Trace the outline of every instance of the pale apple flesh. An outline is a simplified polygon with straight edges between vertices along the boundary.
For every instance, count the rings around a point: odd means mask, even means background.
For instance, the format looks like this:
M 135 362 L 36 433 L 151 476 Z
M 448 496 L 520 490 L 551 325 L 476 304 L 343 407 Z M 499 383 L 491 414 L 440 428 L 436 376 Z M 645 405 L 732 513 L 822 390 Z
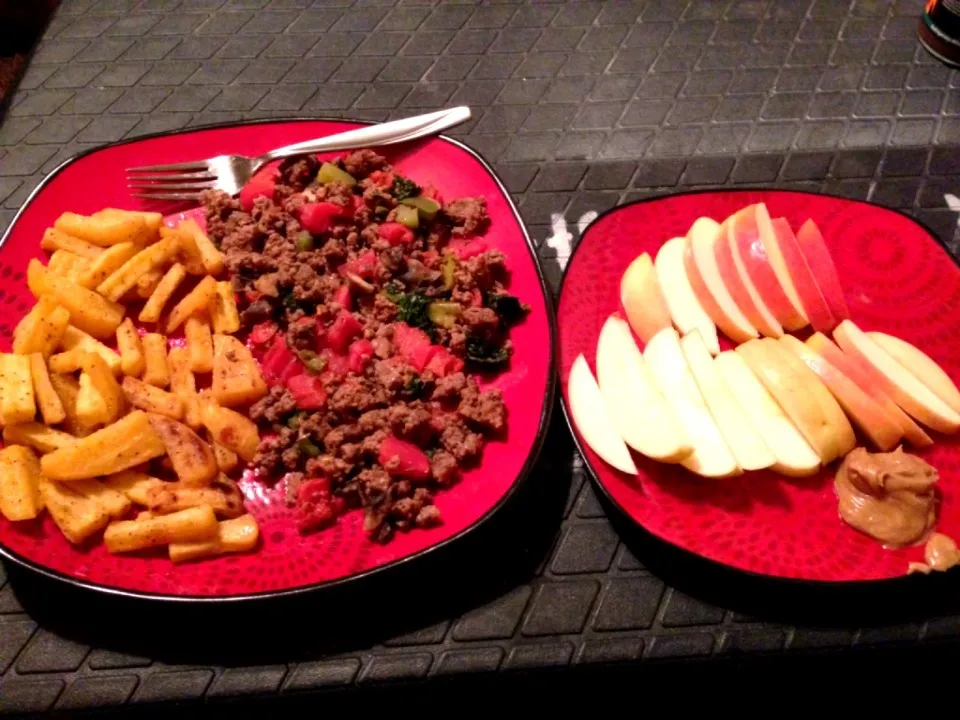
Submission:
M 808 219 L 797 232 L 796 236 L 806 260 L 808 266 L 814 275 L 829 309 L 834 318 L 839 322 L 850 318 L 850 313 L 845 300 L 842 287 L 836 267 L 822 235 L 817 225 L 812 219 Z
M 858 363 L 840 349 L 833 341 L 823 334 L 818 332 L 808 338 L 806 343 L 874 399 L 897 424 L 906 440 L 916 447 L 921 448 L 931 446 L 934 442 L 927 433 L 890 398 L 877 382 L 872 379 L 861 367 Z
M 670 463 L 680 462 L 693 452 L 693 446 L 687 434 L 651 376 L 626 322 L 617 315 L 611 315 L 604 324 L 599 337 L 596 354 L 597 380 L 611 418 L 620 436 L 634 450 L 655 460 Z
M 798 241 L 788 222 L 783 218 L 778 218 L 771 221 L 773 233 L 772 241 L 767 248 L 771 263 L 785 290 L 793 303 L 799 303 L 805 315 L 816 331 L 829 332 L 839 322 L 832 314 L 811 269 L 808 265 Z
M 892 417 L 864 391 L 823 356 L 793 336 L 785 336 L 779 340 L 782 345 L 795 355 L 822 380 L 850 419 L 877 448 L 886 453 L 898 445 L 903 435 L 901 430 Z
M 775 456 L 775 462 L 770 469 L 779 474 L 794 477 L 804 477 L 816 473 L 820 467 L 820 458 L 804 437 L 741 357 L 735 351 L 723 351 L 714 361 L 718 372 L 725 381 L 751 423 Z
M 655 261 L 655 266 L 660 286 L 674 324 L 683 335 L 698 331 L 713 356 L 720 352 L 716 326 L 703 308 L 694 292 L 684 267 L 684 256 L 686 241 L 684 237 L 677 237 L 668 241 L 659 249 Z
M 682 352 L 676 330 L 671 327 L 660 332 L 649 341 L 644 351 L 644 360 L 664 396 L 671 405 L 694 445 L 694 452 L 682 462 L 683 466 L 695 473 L 705 477 L 722 478 L 733 476 L 742 472 L 713 419 L 698 388 Z
M 630 264 L 621 278 L 620 289 L 621 304 L 632 329 L 645 343 L 662 329 L 671 326 L 670 314 L 659 285 L 655 268 L 649 254 L 643 253 Z
M 739 343 L 758 337 L 759 333 L 735 303 L 721 277 L 716 261 L 714 247 L 721 237 L 719 224 L 709 218 L 700 218 L 693 225 L 687 235 L 684 262 L 688 278 L 695 293 L 703 308 L 718 327 L 733 341 Z
M 685 358 L 708 409 L 739 466 L 744 470 L 758 470 L 770 467 L 776 462 L 776 458 L 752 424 L 732 394 L 732 390 L 718 372 L 706 345 L 698 332 L 694 331 L 681 339 L 680 343 Z
M 960 413 L 960 391 L 946 372 L 930 357 L 915 346 L 899 338 L 880 332 L 868 332 L 867 335 L 873 339 L 876 343 L 916 377 L 953 410 Z
M 577 430 L 587 445 L 605 462 L 624 473 L 636 475 L 638 471 L 626 445 L 617 431 L 610 416 L 598 385 L 592 374 L 585 358 L 582 354 L 575 359 L 568 377 L 568 396 L 571 414 Z
M 862 369 L 907 413 L 932 429 L 951 434 L 960 429 L 960 415 L 951 408 L 925 385 L 884 350 L 872 339 L 864 333 L 851 320 L 845 320 L 834 330 L 834 338 L 843 350 L 861 365 Z
M 753 326 L 762 334 L 769 337 L 779 337 L 783 335 L 783 328 L 760 297 L 747 272 L 740 256 L 734 228 L 740 222 L 739 217 L 753 212 L 753 205 L 739 211 L 725 220 L 721 225 L 720 234 L 714 246 L 716 263 L 719 273 L 733 300 Z

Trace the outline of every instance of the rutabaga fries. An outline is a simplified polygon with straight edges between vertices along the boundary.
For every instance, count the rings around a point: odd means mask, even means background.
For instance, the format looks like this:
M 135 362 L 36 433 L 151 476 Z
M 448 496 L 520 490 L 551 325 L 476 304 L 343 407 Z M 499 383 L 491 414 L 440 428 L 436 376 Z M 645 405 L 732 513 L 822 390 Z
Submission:
M 156 413 L 177 420 L 182 419 L 184 411 L 184 402 L 179 396 L 153 386 L 133 377 L 128 376 L 123 379 L 121 386 L 124 395 L 128 403 L 132 406 L 152 413 Z
M 213 366 L 212 395 L 222 406 L 233 407 L 251 404 L 268 393 L 268 388 L 262 376 L 258 365 L 245 345 L 233 336 L 216 334 L 214 338 L 215 349 Z
M 199 398 L 196 388 L 195 377 L 189 366 L 190 362 L 189 354 L 186 348 L 176 347 L 169 350 L 168 361 L 171 390 L 184 401 L 184 421 L 191 429 L 198 430 L 203 426 L 199 406 Z
M 161 388 L 168 387 L 170 380 L 170 374 L 167 362 L 167 339 L 162 335 L 151 332 L 142 336 L 141 341 L 144 352 L 145 366 L 142 378 L 144 382 Z
M 103 481 L 106 487 L 122 493 L 133 503 L 145 507 L 149 505 L 150 492 L 155 488 L 161 488 L 168 484 L 163 481 L 145 473 L 134 470 L 126 470 L 106 476 Z
M 51 383 L 62 402 L 66 416 L 62 426 L 69 434 L 78 438 L 89 434 L 95 425 L 87 422 L 78 411 L 78 404 L 80 387 L 78 381 L 70 375 L 51 373 L 50 378 Z
M 43 357 L 40 353 L 34 353 L 28 356 L 33 384 L 35 400 L 44 422 L 51 426 L 63 421 L 66 417 L 62 402 L 52 386 L 47 367 Z
M 146 412 L 136 410 L 116 422 L 80 440 L 72 446 L 56 450 L 41 458 L 41 467 L 45 476 L 50 479 L 67 481 L 109 475 L 135 466 L 166 454 L 166 447 L 153 429 Z
M 125 407 L 124 395 L 113 373 L 102 358 L 94 353 L 83 353 L 80 359 L 83 374 L 89 376 L 93 386 L 104 401 L 106 408 L 107 418 L 104 422 L 108 423 L 117 419 L 123 414 Z
M 193 219 L 187 219 L 180 223 L 176 229 L 181 233 L 184 254 L 188 256 L 195 261 L 198 260 L 205 274 L 215 276 L 220 274 L 224 268 L 224 261 L 223 256 L 206 234 Z
M 98 501 L 86 497 L 64 485 L 43 478 L 40 482 L 40 494 L 46 507 L 58 528 L 71 543 L 80 544 L 105 527 L 110 520 L 110 516 Z
M 67 325 L 60 342 L 60 346 L 66 351 L 77 351 L 89 352 L 99 355 L 107 364 L 113 373 L 118 375 L 121 371 L 121 358 L 117 353 L 103 343 L 71 325 Z
M 174 543 L 193 542 L 200 541 L 216 537 L 218 530 L 218 524 L 213 510 L 208 506 L 187 509 L 168 515 L 152 517 L 142 520 L 115 522 L 109 525 L 104 535 L 104 540 L 108 550 L 112 553 L 130 552 Z
M 28 520 L 37 517 L 44 507 L 39 488 L 41 477 L 39 461 L 33 451 L 27 447 L 16 445 L 0 449 L 0 513 L 10 521 Z
M 217 283 L 217 293 L 209 308 L 214 331 L 220 334 L 234 334 L 240 329 L 240 320 L 233 287 L 231 281 L 222 281 Z
M 201 487 L 208 485 L 217 476 L 218 468 L 211 446 L 186 425 L 163 415 L 148 413 L 149 422 L 165 447 L 167 455 L 179 480 L 186 486 Z
M 214 360 L 214 346 L 210 326 L 205 320 L 198 317 L 188 317 L 185 322 L 184 330 L 190 362 L 190 369 L 195 373 L 208 373 L 212 371 Z
M 4 425 L 12 425 L 34 420 L 36 413 L 36 405 L 30 367 L 30 362 L 28 356 L 8 354 L 0 354 L 0 422 Z
M 207 506 L 211 507 L 217 516 L 223 518 L 236 518 L 244 513 L 243 498 L 239 491 L 230 492 L 214 487 L 187 487 L 180 483 L 163 483 L 162 486 L 152 488 L 148 494 L 148 507 L 155 515 L 164 515 L 194 507 Z
M 115 245 L 104 251 L 90 263 L 89 267 L 76 279 L 77 284 L 88 289 L 93 289 L 100 285 L 104 280 L 117 270 L 127 261 L 135 255 L 139 246 L 131 242 L 126 242 Z
M 48 272 L 75 282 L 89 268 L 91 263 L 90 259 L 75 254 L 66 250 L 55 250 L 50 258 L 48 265 Z
M 41 248 L 52 253 L 58 250 L 64 250 L 78 256 L 91 260 L 95 259 L 103 252 L 103 248 L 89 242 L 77 236 L 73 236 L 55 228 L 47 228 L 41 240 Z
M 141 322 L 157 323 L 166 304 L 179 286 L 186 276 L 186 271 L 183 265 L 175 262 L 165 274 L 148 299 L 138 317 Z
M 256 425 L 247 417 L 227 408 L 220 406 L 214 398 L 200 395 L 200 409 L 202 421 L 209 431 L 215 442 L 235 452 L 247 462 L 252 461 L 258 452 L 260 441 Z
M 145 360 L 143 348 L 139 334 L 131 319 L 127 317 L 120 325 L 117 330 L 117 345 L 120 356 L 120 367 L 124 375 L 138 377 L 144 372 Z
M 205 276 L 192 291 L 187 294 L 171 311 L 166 324 L 166 333 L 173 333 L 189 317 L 206 311 L 216 294 L 216 280 L 210 276 Z
M 62 447 L 67 447 L 77 442 L 77 438 L 69 434 L 36 422 L 26 422 L 4 428 L 2 437 L 5 445 L 21 445 L 31 447 L 41 454 L 46 454 Z
M 37 351 L 47 357 L 61 342 L 70 320 L 70 312 L 58 304 L 56 299 L 50 295 L 41 295 L 31 311 L 19 322 L 14 330 L 12 348 L 15 354 L 27 355 Z
M 28 286 L 38 295 L 49 294 L 70 313 L 70 321 L 76 327 L 98 338 L 112 337 L 124 314 L 124 308 L 95 292 L 82 287 L 63 278 L 50 274 L 38 260 L 32 259 L 28 265 Z
M 171 561 L 178 563 L 210 557 L 223 554 L 245 552 L 255 549 L 259 540 L 259 528 L 255 519 L 252 514 L 246 514 L 239 517 L 219 522 L 216 537 L 210 540 L 182 543 L 171 543 L 168 548 Z
M 105 247 L 126 242 L 140 243 L 149 234 L 145 220 L 141 215 L 133 213 L 108 214 L 101 211 L 91 216 L 84 216 L 70 212 L 63 213 L 56 221 L 54 227 L 58 230 L 98 246 Z
M 109 422 L 110 412 L 106 400 L 97 389 L 89 375 L 81 372 L 79 379 L 79 390 L 77 397 L 76 412 L 81 421 L 89 427 L 93 427 Z
M 147 247 L 132 257 L 98 286 L 97 291 L 109 300 L 116 302 L 137 284 L 138 280 L 147 273 L 155 270 L 168 262 L 175 256 L 179 249 L 179 243 L 177 238 L 167 238 Z

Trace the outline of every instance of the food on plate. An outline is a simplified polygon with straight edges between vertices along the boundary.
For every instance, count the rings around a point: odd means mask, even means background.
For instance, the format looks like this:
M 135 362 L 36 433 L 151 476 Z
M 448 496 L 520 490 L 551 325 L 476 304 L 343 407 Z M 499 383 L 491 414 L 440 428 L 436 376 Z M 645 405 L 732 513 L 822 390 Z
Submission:
M 917 378 L 877 344 L 874 340 L 864 333 L 851 320 L 845 320 L 834 330 L 834 338 L 840 346 L 865 372 L 877 384 L 907 413 L 934 430 L 950 434 L 960 429 L 960 415 L 950 407 Z
M 626 322 L 617 315 L 610 315 L 601 331 L 596 350 L 597 381 L 611 419 L 618 433 L 631 448 L 650 458 L 664 462 L 680 462 L 693 452 L 693 446 L 687 433 L 651 376 Z
M 720 277 L 734 302 L 753 326 L 763 335 L 776 338 L 783 335 L 783 328 L 761 297 L 747 271 L 740 254 L 739 244 L 736 237 L 737 233 L 751 234 L 750 227 L 756 228 L 755 208 L 751 206 L 739 211 L 725 220 L 721 225 L 714 247 L 716 266 Z
M 718 372 L 743 410 L 748 420 L 775 456 L 775 461 L 770 469 L 785 476 L 802 477 L 814 474 L 820 467 L 820 458 L 769 392 L 750 369 L 740 354 L 731 350 L 720 353 L 714 361 Z
M 742 342 L 758 337 L 758 330 L 747 318 L 732 298 L 718 267 L 715 246 L 722 238 L 721 226 L 710 218 L 699 218 L 693 225 L 687 234 L 684 261 L 689 281 L 702 307 L 718 327 L 735 342 Z
M 678 237 L 667 241 L 657 253 L 655 264 L 658 280 L 673 322 L 682 335 L 697 330 L 713 356 L 720 352 L 716 326 L 701 305 L 688 279 L 684 265 L 684 256 L 686 241 L 684 237 Z
M 713 419 L 683 355 L 676 330 L 671 327 L 663 330 L 648 342 L 643 354 L 646 364 L 664 396 L 670 404 L 693 444 L 694 450 L 689 456 L 681 461 L 686 468 L 699 475 L 714 478 L 726 478 L 742 472 Z
M 0 449 L 0 512 L 11 521 L 35 519 L 43 509 L 43 500 L 40 494 L 41 473 L 39 461 L 33 450 L 28 447 L 14 445 Z
M 737 463 L 742 470 L 759 470 L 772 466 L 777 460 L 733 396 L 733 388 L 727 386 L 726 382 L 717 370 L 706 346 L 697 330 L 680 340 L 681 349 L 705 403 Z
M 835 482 L 840 516 L 846 523 L 890 548 L 902 548 L 922 541 L 933 528 L 936 520 L 936 496 L 934 488 L 939 478 L 937 470 L 919 457 L 906 453 L 900 448 L 888 453 L 871 453 L 863 448 L 856 448 L 848 454 L 836 473 Z
M 582 353 L 575 359 L 568 376 L 568 394 L 571 413 L 575 426 L 589 447 L 607 463 L 624 473 L 635 475 L 638 471 L 626 445 L 612 419 L 598 385 Z
M 782 345 L 799 358 L 819 377 L 834 396 L 855 426 L 880 450 L 889 451 L 898 445 L 903 435 L 902 431 L 894 419 L 876 402 L 850 378 L 814 349 L 793 336 L 785 336 L 779 340 Z
M 934 360 L 913 345 L 899 338 L 880 332 L 866 332 L 867 336 L 871 338 L 880 348 L 884 350 L 925 385 L 954 411 L 960 413 L 960 392 L 947 374 Z
M 671 326 L 670 312 L 662 292 L 654 264 L 649 255 L 645 253 L 635 259 L 628 267 L 621 278 L 620 285 L 620 300 L 630 326 L 640 339 L 646 342 L 662 329 Z
M 821 233 L 817 225 L 812 219 L 808 219 L 796 233 L 796 238 L 801 248 L 809 268 L 813 274 L 834 319 L 839 322 L 850 318 L 850 313 L 845 301 L 842 287 L 835 265 Z

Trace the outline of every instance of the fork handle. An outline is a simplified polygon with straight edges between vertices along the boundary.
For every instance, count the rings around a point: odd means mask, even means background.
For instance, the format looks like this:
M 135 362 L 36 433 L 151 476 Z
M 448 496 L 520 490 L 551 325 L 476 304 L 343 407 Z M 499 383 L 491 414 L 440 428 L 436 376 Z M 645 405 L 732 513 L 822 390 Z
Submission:
M 257 167 L 276 159 L 297 155 L 352 149 L 368 146 L 384 146 L 435 134 L 464 122 L 472 116 L 470 110 L 466 105 L 445 110 L 361 128 L 318 139 L 310 140 L 278 148 L 257 158 L 255 162 Z

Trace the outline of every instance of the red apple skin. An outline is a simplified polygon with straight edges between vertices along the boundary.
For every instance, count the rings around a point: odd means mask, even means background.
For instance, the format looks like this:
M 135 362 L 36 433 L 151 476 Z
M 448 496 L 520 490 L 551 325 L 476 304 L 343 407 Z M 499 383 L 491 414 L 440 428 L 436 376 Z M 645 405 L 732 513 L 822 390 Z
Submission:
M 763 229 L 771 234 L 769 213 L 764 203 L 758 203 L 736 214 L 732 229 L 733 237 L 745 269 L 760 296 L 774 316 L 787 330 L 796 331 L 806 326 L 809 322 L 791 303 L 774 270 L 767 254 L 766 245 L 772 239 L 763 237 Z
M 810 323 L 819 332 L 830 332 L 839 322 L 832 313 L 804 255 L 799 243 L 788 222 L 783 218 L 776 218 L 772 222 L 776 242 Z
M 850 313 L 845 301 L 843 291 L 836 268 L 819 228 L 812 219 L 808 219 L 801 227 L 797 233 L 797 240 L 807 261 L 808 266 L 816 278 L 831 313 L 838 323 L 850 318 Z

